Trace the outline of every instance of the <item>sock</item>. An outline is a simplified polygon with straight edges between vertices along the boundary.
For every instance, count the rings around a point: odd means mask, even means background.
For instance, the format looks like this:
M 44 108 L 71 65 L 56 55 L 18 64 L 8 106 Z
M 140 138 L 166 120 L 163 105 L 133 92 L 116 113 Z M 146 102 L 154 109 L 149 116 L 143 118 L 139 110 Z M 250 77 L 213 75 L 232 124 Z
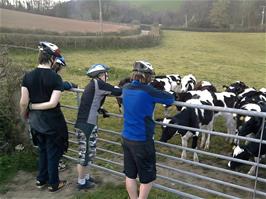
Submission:
M 86 174 L 85 177 L 85 179 L 88 179 L 86 180 L 90 179 L 90 175 L 88 174 Z
M 82 179 L 78 178 L 78 183 L 82 185 L 84 185 L 86 182 L 85 178 Z

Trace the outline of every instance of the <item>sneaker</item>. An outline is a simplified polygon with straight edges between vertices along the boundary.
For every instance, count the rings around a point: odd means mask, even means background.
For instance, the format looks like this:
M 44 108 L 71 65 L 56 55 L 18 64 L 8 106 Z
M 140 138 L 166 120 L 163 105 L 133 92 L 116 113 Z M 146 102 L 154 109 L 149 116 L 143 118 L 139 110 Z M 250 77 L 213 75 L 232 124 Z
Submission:
M 85 184 L 83 184 L 83 185 L 78 183 L 77 188 L 80 190 L 93 188 L 95 185 L 94 183 L 89 181 L 90 180 L 86 180 Z
M 85 180 L 88 181 L 92 183 L 96 184 L 96 180 L 92 177 L 91 177 L 88 179 Z
M 36 183 L 36 187 L 40 189 L 46 186 L 47 184 L 47 182 L 42 182 L 37 180 Z
M 49 186 L 48 189 L 50 192 L 56 192 L 62 189 L 67 183 L 67 181 L 65 180 L 62 181 L 61 180 L 57 186 Z

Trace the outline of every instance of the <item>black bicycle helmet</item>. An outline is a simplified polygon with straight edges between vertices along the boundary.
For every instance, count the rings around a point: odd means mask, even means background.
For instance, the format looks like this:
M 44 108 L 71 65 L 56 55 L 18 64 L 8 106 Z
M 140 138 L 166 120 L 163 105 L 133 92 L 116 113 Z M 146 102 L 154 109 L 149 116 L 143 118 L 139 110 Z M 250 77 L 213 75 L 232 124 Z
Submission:
M 151 74 L 155 74 L 154 70 L 152 66 L 149 62 L 141 61 L 136 61 L 133 65 L 133 71 L 141 72 Z
M 99 74 L 107 72 L 110 70 L 110 67 L 106 65 L 102 64 L 95 64 L 89 67 L 91 68 L 88 69 L 86 73 L 89 77 L 94 78 L 98 76 Z

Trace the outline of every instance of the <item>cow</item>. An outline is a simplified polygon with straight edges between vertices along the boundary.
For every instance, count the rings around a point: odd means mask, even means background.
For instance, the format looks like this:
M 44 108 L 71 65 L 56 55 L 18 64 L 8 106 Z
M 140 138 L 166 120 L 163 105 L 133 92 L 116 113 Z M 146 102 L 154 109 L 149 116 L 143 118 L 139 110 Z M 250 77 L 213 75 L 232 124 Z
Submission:
M 259 90 L 259 91 L 266 95 L 266 88 L 262 88 L 260 89 Z
M 205 128 L 207 129 L 212 128 L 213 122 L 213 111 L 205 110 L 197 108 L 193 108 L 183 107 L 181 111 L 171 118 L 165 119 L 164 118 L 164 123 L 180 125 L 195 128 L 201 128 L 199 129 Z M 160 141 L 165 142 L 166 142 L 173 137 L 173 135 L 177 134 L 177 133 L 181 135 L 182 141 L 182 145 L 183 147 L 187 147 L 188 141 L 192 136 L 192 148 L 195 149 L 197 148 L 197 143 L 199 132 L 190 131 L 183 129 L 172 127 L 166 126 L 162 126 L 162 134 L 160 140 Z M 201 105 L 211 105 L 211 103 L 209 102 L 202 101 L 198 99 L 189 99 L 191 100 L 186 101 L 187 103 Z M 184 150 L 183 148 L 181 158 L 186 159 L 187 156 L 185 148 Z M 193 159 L 194 161 L 198 161 L 198 156 L 196 152 L 194 152 Z
M 266 94 L 263 93 L 263 92 L 255 90 L 254 88 L 248 88 L 250 89 L 246 89 L 236 97 L 238 97 L 238 99 L 236 103 L 235 108 L 240 108 L 246 104 L 251 103 L 253 103 L 266 102 Z
M 181 79 L 181 93 L 183 93 L 194 89 L 196 84 L 196 79 L 194 75 L 190 74 L 185 76 Z
M 236 122 L 236 128 L 239 129 L 244 123 L 249 121 L 251 118 L 250 116 L 240 115 L 241 114 L 236 114 L 236 118 L 235 116 Z M 249 111 L 252 111 L 261 112 L 261 107 L 260 105 L 256 103 L 257 104 L 253 103 L 250 103 L 246 104 L 239 108 L 241 109 Z
M 211 83 L 208 81 L 201 81 L 197 82 L 194 88 L 194 90 L 202 90 L 200 91 L 204 90 L 207 90 L 211 92 L 217 92 L 217 90 L 215 86 Z
M 153 80 L 150 84 L 154 86 L 156 88 L 160 90 L 163 90 L 169 92 L 179 93 L 181 89 L 181 76 L 178 74 L 169 74 L 171 75 L 155 76 Z
M 266 154 L 266 144 L 262 144 L 255 142 L 248 142 L 249 143 L 243 146 L 236 145 L 238 146 L 234 146 L 233 157 L 239 159 L 245 160 L 249 160 L 251 157 L 255 157 L 255 161 L 256 161 L 260 160 L 261 156 Z M 243 124 L 239 131 L 239 136 L 241 136 L 247 134 L 253 133 L 255 134 L 255 138 L 260 140 L 262 135 L 262 140 L 266 140 L 266 124 L 264 124 L 264 128 L 262 129 L 263 120 L 259 117 L 251 117 L 248 121 Z M 244 163 L 242 163 L 234 161 L 229 161 L 228 163 L 228 167 L 234 170 L 238 167 Z M 250 175 L 254 175 L 255 169 L 256 171 L 256 166 L 252 166 L 248 173 Z M 266 104 L 262 105 L 261 110 L 266 113 Z M 260 156 L 259 158 L 259 149 L 261 145 Z
M 231 92 L 236 94 L 237 95 L 241 93 L 247 88 L 249 87 L 243 82 L 241 81 L 237 81 L 233 83 L 228 86 L 224 85 L 223 84 L 223 88 L 225 88 L 225 92 Z
M 200 91 L 196 91 L 192 90 L 194 91 L 189 91 L 185 93 L 181 93 L 177 96 L 177 100 L 180 101 L 185 102 L 190 99 L 198 99 L 209 102 L 212 106 L 216 106 L 229 108 L 233 108 L 235 104 L 236 100 L 236 96 L 234 93 L 228 92 L 224 92 L 218 93 L 210 92 L 207 90 Z M 232 113 L 222 112 L 214 112 L 214 119 L 220 116 L 224 117 L 225 121 L 226 121 L 227 131 L 228 134 L 234 134 L 236 130 L 236 124 L 234 119 L 233 121 L 233 115 Z M 201 138 L 201 142 L 200 147 L 205 149 L 209 149 L 210 141 L 210 134 L 207 135 L 207 139 L 205 134 L 203 133 Z M 209 130 L 213 130 L 210 126 Z M 230 142 L 234 141 L 230 138 Z

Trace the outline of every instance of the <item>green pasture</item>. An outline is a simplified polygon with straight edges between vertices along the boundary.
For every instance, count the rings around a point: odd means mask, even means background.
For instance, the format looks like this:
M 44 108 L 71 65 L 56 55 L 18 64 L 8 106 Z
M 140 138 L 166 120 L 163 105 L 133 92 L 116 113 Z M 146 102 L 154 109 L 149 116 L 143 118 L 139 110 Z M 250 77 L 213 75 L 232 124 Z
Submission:
M 177 73 L 183 76 L 191 73 L 196 76 L 197 80 L 207 80 L 213 83 L 219 91 L 223 91 L 222 86 L 232 83 L 238 80 L 244 81 L 248 86 L 257 88 L 266 87 L 266 64 L 265 33 L 213 33 L 193 32 L 163 31 L 163 38 L 160 46 L 149 48 L 137 49 L 105 50 L 85 49 L 79 50 L 63 49 L 62 52 L 65 57 L 68 66 L 61 74 L 64 80 L 71 81 L 79 85 L 80 88 L 84 88 L 90 79 L 85 75 L 86 70 L 91 64 L 102 63 L 109 65 L 111 69 L 109 82 L 113 84 L 117 84 L 119 80 L 130 75 L 132 65 L 135 60 L 145 60 L 151 62 L 155 69 L 156 74 L 168 74 Z M 11 57 L 14 61 L 32 68 L 36 66 L 36 59 L 37 53 L 28 51 L 12 50 Z M 222 138 L 212 136 L 210 152 L 228 154 L 231 152 L 231 145 Z M 120 131 L 123 123 L 122 119 L 112 118 L 104 119 L 100 117 L 100 127 Z M 64 92 L 61 102 L 63 104 L 76 105 L 76 97 L 74 93 L 68 92 Z M 104 106 L 108 111 L 118 113 L 118 107 L 114 98 L 107 98 L 106 102 Z M 76 112 L 63 109 L 66 117 L 69 121 L 74 121 L 76 116 Z M 224 124 L 221 119 L 216 122 L 215 127 L 216 131 L 226 132 Z M 180 157 L 181 152 L 162 147 L 159 151 L 167 153 L 171 155 L 175 154 Z M 119 142 L 119 137 L 113 136 L 107 133 L 100 133 L 100 136 Z M 156 118 L 163 117 L 162 108 L 159 105 L 155 115 Z M 214 164 L 221 165 L 226 169 L 226 161 L 216 159 Z M 180 144 L 180 139 L 176 137 L 169 142 L 175 144 Z M 156 140 L 160 137 L 161 133 L 159 126 L 156 130 Z M 113 146 L 105 145 L 109 148 L 113 148 L 116 152 L 121 152 L 121 149 Z M 212 161 L 212 158 L 203 158 L 199 156 L 200 160 Z M 175 114 L 174 107 L 170 113 Z M 83 198 L 82 194 L 77 198 Z M 164 161 L 163 157 L 158 160 Z M 74 129 L 70 125 L 69 129 Z M 161 198 L 155 196 L 153 198 Z
M 63 71 L 62 76 L 65 80 L 73 81 L 79 84 L 83 89 L 89 80 L 85 75 L 85 71 L 91 64 L 98 63 L 104 63 L 112 67 L 110 78 L 110 82 L 115 83 L 120 79 L 129 75 L 132 67 L 132 63 L 136 60 L 146 60 L 152 63 L 157 74 L 164 74 L 177 73 L 182 76 L 191 73 L 195 75 L 198 80 L 208 80 L 217 86 L 218 90 L 222 91 L 222 85 L 231 83 L 237 80 L 242 80 L 248 85 L 256 88 L 265 87 L 266 79 L 266 64 L 265 33 L 214 33 L 190 32 L 168 31 L 163 31 L 163 37 L 161 45 L 156 47 L 139 49 L 104 50 L 94 49 L 80 50 L 62 49 L 68 65 L 67 69 Z M 25 64 L 30 67 L 34 67 L 37 61 L 36 56 L 29 51 L 27 53 L 15 51 L 11 56 L 16 62 Z

